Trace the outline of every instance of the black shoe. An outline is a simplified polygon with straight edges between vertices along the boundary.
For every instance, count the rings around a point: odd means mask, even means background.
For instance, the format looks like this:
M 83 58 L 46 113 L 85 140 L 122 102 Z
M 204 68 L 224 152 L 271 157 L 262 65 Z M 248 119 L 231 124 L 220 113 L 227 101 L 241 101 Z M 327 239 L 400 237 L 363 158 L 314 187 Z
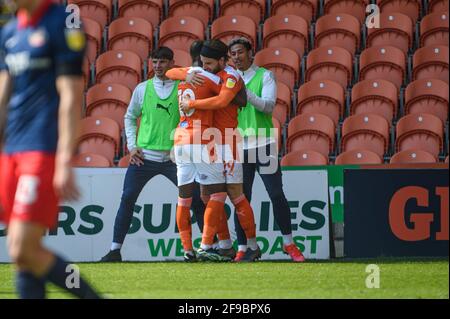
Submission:
M 219 248 L 218 250 L 218 254 L 222 256 L 224 258 L 229 260 L 227 261 L 231 261 L 234 260 L 236 256 L 236 252 L 234 248 L 232 247 L 228 249 L 223 249 Z
M 262 254 L 260 249 L 259 247 L 255 250 L 253 250 L 249 248 L 248 247 L 243 258 L 239 261 L 237 262 L 253 262 L 260 259 Z
M 197 262 L 198 260 L 195 252 L 191 253 L 184 253 L 184 261 L 187 262 Z
M 118 250 L 110 250 L 105 256 L 101 258 L 100 262 L 121 262 L 122 260 L 120 249 L 116 249 Z
M 199 261 L 208 261 L 219 262 L 230 261 L 229 258 L 225 257 L 224 257 L 218 253 L 219 252 L 212 248 L 205 250 L 201 248 L 200 247 L 197 251 L 197 254 Z

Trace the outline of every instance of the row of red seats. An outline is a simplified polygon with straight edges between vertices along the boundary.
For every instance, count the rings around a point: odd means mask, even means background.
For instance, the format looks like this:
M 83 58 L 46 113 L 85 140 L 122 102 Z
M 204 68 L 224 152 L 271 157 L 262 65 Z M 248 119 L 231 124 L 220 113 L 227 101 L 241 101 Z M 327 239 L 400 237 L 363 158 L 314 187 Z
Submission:
M 348 117 L 343 123 L 340 147 L 341 152 L 336 159 L 335 164 L 381 164 L 389 146 L 390 135 L 388 122 L 383 118 L 375 114 L 361 114 Z M 335 149 L 335 126 L 327 116 L 320 114 L 298 115 L 290 122 L 288 130 L 288 153 L 282 158 L 282 165 L 329 165 L 328 155 Z M 433 115 L 424 113 L 406 115 L 397 122 L 396 131 L 395 153 L 391 158 L 391 163 L 408 162 L 437 162 L 444 145 L 444 130 L 442 122 Z M 108 118 L 96 117 L 89 117 L 82 120 L 82 132 L 79 142 L 79 154 L 75 159 L 75 166 L 92 167 L 114 167 L 114 159 L 119 155 L 120 135 L 120 130 L 116 122 Z M 128 158 L 126 154 L 119 162 L 118 167 L 126 167 Z M 278 121 L 274 120 L 275 126 Z
M 265 20 L 263 31 L 263 48 L 287 48 L 293 50 L 299 57 L 293 57 L 297 63 L 308 49 L 310 31 L 307 23 L 303 18 L 293 15 L 277 15 Z M 344 48 L 353 56 L 359 50 L 361 43 L 361 30 L 359 21 L 351 15 L 338 13 L 340 14 L 330 14 L 320 17 L 315 25 L 315 48 L 326 46 L 336 46 Z M 109 26 L 107 50 L 122 49 L 131 49 L 145 61 L 151 52 L 153 45 L 152 25 L 145 20 L 137 17 L 116 18 Z M 414 26 L 407 16 L 399 13 L 380 14 L 381 25 L 379 29 L 372 28 L 368 30 L 367 47 L 386 45 L 397 47 L 406 54 L 412 46 L 414 35 Z M 186 50 L 194 39 L 205 39 L 205 28 L 196 17 L 184 16 L 166 19 L 160 26 L 159 37 L 159 45 L 165 45 L 175 49 Z M 255 49 L 258 37 L 256 25 L 249 18 L 242 16 L 226 16 L 214 20 L 211 30 L 211 38 L 220 39 L 227 43 L 235 36 L 244 36 L 252 40 Z M 425 17 L 421 22 L 420 39 L 421 46 L 448 45 L 448 13 L 434 13 Z M 89 43 L 88 60 L 92 63 L 101 51 L 103 32 L 99 23 L 85 16 L 83 20 Z
M 378 114 L 390 123 L 398 117 L 399 111 L 399 96 L 398 89 L 391 82 L 382 79 L 372 80 L 359 81 L 353 87 L 351 93 L 351 99 L 349 107 L 350 115 L 369 113 Z M 344 89 L 336 82 L 329 80 L 313 80 L 302 85 L 298 91 L 297 103 L 295 114 L 311 114 L 316 113 L 328 116 L 336 127 L 344 117 L 344 110 L 346 106 L 346 98 Z M 449 88 L 446 82 L 436 79 L 422 79 L 411 82 L 405 90 L 404 109 L 404 114 L 427 113 L 435 115 L 444 123 L 448 120 Z M 86 93 L 85 116 L 101 116 L 110 118 L 116 121 L 121 129 L 123 129 L 123 118 L 129 101 L 131 97 L 131 90 L 124 85 L 113 83 L 94 84 Z M 291 94 L 289 88 L 282 83 L 278 83 L 277 103 L 272 116 L 282 124 L 291 118 Z
M 391 139 L 390 132 L 390 124 L 382 117 L 376 114 L 366 113 L 349 116 L 343 121 L 340 143 L 340 152 L 368 150 L 377 155 L 381 162 L 388 153 Z M 444 125 L 438 117 L 427 113 L 413 113 L 400 118 L 396 126 L 395 151 L 398 152 L 408 150 L 420 150 L 425 151 L 432 155 L 436 161 L 444 150 Z M 293 118 L 289 123 L 288 129 L 287 148 L 288 154 L 294 151 L 313 151 L 319 153 L 326 158 L 336 150 L 336 127 L 328 116 L 321 114 L 302 114 Z
M 115 120 L 107 117 L 90 114 L 89 116 L 82 119 L 80 133 L 78 140 L 78 153 L 74 159 L 74 166 L 87 167 L 113 167 L 116 159 L 121 155 L 120 149 L 121 145 L 121 134 L 123 131 Z M 118 163 L 119 168 L 128 166 L 128 152 L 124 151 Z M 281 124 L 275 119 L 273 119 L 274 126 L 277 130 L 277 140 L 282 141 Z
M 205 27 L 211 22 L 221 16 L 234 15 L 244 15 L 250 19 L 257 25 L 264 21 L 266 17 L 282 14 L 293 14 L 301 17 L 309 23 L 315 20 L 316 16 L 325 14 L 346 13 L 354 16 L 362 25 L 366 19 L 366 7 L 370 2 L 366 0 L 324 0 L 324 12 L 320 13 L 318 0 L 272 0 L 270 6 L 270 13 L 267 7 L 266 0 L 218 0 L 219 13 L 215 14 L 215 0 L 168 0 L 168 17 L 164 16 L 164 0 L 117 0 L 118 17 L 140 17 L 147 20 L 155 27 L 161 23 L 163 18 L 167 18 L 179 16 L 196 16 Z M 99 22 L 104 28 L 114 17 L 113 0 L 69 0 L 68 3 L 74 3 L 80 6 L 83 16 L 91 17 Z M 388 13 L 397 12 L 407 15 L 414 24 L 421 17 L 423 10 L 421 0 L 376 0 L 380 13 Z M 427 2 L 427 13 L 443 12 L 448 11 L 448 0 L 432 0 Z
M 313 151 L 295 151 L 287 154 L 281 160 L 281 166 L 296 166 L 319 165 L 330 165 L 328 158 L 317 152 Z M 349 164 L 382 164 L 383 160 L 375 153 L 367 150 L 353 150 L 341 153 L 336 159 L 334 164 L 338 165 Z M 398 152 L 391 157 L 389 162 L 392 164 L 419 163 L 436 163 L 435 157 L 426 151 L 418 150 L 406 150 Z M 76 167 L 113 167 L 109 161 L 104 156 L 93 153 L 78 154 L 74 159 L 73 164 Z M 129 166 L 129 155 L 125 155 L 118 163 L 116 167 L 125 168 Z M 447 155 L 444 163 L 449 163 L 449 158 Z
M 328 161 L 328 156 L 338 148 L 336 140 L 339 144 L 340 152 L 366 150 L 376 154 L 381 161 L 388 154 L 391 141 L 391 124 L 383 117 L 374 113 L 366 113 L 351 115 L 343 121 L 342 130 L 339 129 L 327 115 L 315 113 L 297 115 L 289 123 L 287 133 L 287 154 L 297 151 L 310 151 L 318 153 Z M 436 161 L 444 151 L 444 123 L 435 115 L 423 112 L 411 113 L 400 118 L 396 125 L 395 140 L 395 152 L 410 150 L 420 150 L 425 151 L 432 155 Z M 81 133 L 78 148 L 80 154 L 89 154 L 94 153 L 104 156 L 111 166 L 120 153 L 121 137 L 121 130 L 119 124 L 112 119 L 98 116 L 90 116 L 83 119 Z M 273 118 L 274 125 L 278 130 L 278 138 L 280 149 L 282 138 L 282 127 L 278 120 Z M 337 134 L 342 136 L 337 140 Z
M 290 152 L 281 159 L 281 166 L 288 166 L 329 165 L 330 163 L 327 158 L 320 153 L 313 151 L 305 151 L 302 150 Z M 352 150 L 350 151 L 346 151 L 338 155 L 333 164 L 339 165 L 378 164 L 383 164 L 384 160 L 375 153 L 368 150 Z M 437 163 L 436 158 L 431 154 L 425 151 L 416 149 L 415 149 L 401 151 L 396 153 L 390 158 L 389 163 L 394 164 L 398 164 Z M 445 159 L 445 163 L 449 163 L 449 155 Z
M 357 61 L 359 68 L 359 80 L 374 79 L 385 79 L 395 84 L 398 90 L 407 82 L 408 62 L 404 54 L 398 48 L 387 46 L 378 46 L 364 50 Z M 306 82 L 313 80 L 331 80 L 337 82 L 344 88 L 350 86 L 354 80 L 354 62 L 349 53 L 345 49 L 338 47 L 321 47 L 311 51 L 306 58 L 306 67 L 305 78 Z M 142 79 L 143 62 L 136 53 L 126 50 L 115 50 L 105 52 L 97 58 L 95 69 L 95 83 L 117 83 L 125 85 L 132 90 Z M 295 59 L 296 53 L 286 48 L 269 48 L 259 51 L 255 56 L 255 64 L 266 67 L 274 72 L 278 81 L 283 83 L 293 89 L 299 81 L 300 75 L 300 61 Z M 436 78 L 448 83 L 449 75 L 448 71 L 449 57 L 448 46 L 430 46 L 416 50 L 413 59 L 412 80 L 428 78 Z M 177 51 L 181 65 L 190 61 L 186 54 L 182 54 Z M 90 77 L 89 63 L 85 63 L 85 71 L 86 85 Z

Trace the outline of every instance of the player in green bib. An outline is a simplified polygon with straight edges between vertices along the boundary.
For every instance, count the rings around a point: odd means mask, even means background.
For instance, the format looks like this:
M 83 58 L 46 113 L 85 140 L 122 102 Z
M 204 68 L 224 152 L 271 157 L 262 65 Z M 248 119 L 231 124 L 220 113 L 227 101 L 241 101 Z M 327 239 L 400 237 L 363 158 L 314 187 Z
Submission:
M 149 180 L 160 174 L 164 176 L 177 185 L 177 167 L 170 157 L 170 152 L 174 144 L 173 133 L 178 124 L 180 119 L 178 103 L 178 81 L 169 80 L 165 75 L 166 71 L 173 67 L 173 51 L 166 47 L 161 47 L 152 52 L 152 63 L 155 76 L 151 79 L 138 84 L 134 91 L 124 119 L 127 142 L 127 146 L 130 153 L 130 164 L 126 173 L 120 206 L 115 221 L 113 239 L 110 250 L 100 261 L 109 262 L 122 261 L 122 257 L 120 252 L 127 233 L 130 227 L 135 203 L 142 190 Z M 203 216 L 205 207 L 200 197 L 198 184 L 194 191 L 192 207 L 201 231 L 203 227 Z M 140 117 L 139 131 L 137 129 L 137 122 Z
M 294 262 L 304 262 L 304 257 L 293 240 L 289 205 L 284 193 L 282 185 L 282 175 L 278 158 L 278 148 L 272 122 L 272 113 L 276 104 L 277 92 L 276 82 L 273 73 L 268 70 L 253 64 L 252 47 L 251 42 L 245 38 L 232 39 L 229 45 L 229 52 L 233 62 L 246 85 L 248 105 L 241 109 L 238 118 L 238 126 L 242 131 L 244 138 L 244 152 L 243 175 L 245 196 L 251 201 L 253 182 L 257 171 L 261 177 L 272 203 L 275 219 L 281 230 L 283 237 L 283 251 L 289 255 Z M 240 225 L 239 220 L 235 214 L 235 221 L 238 246 L 237 260 L 244 258 L 247 249 L 245 233 Z

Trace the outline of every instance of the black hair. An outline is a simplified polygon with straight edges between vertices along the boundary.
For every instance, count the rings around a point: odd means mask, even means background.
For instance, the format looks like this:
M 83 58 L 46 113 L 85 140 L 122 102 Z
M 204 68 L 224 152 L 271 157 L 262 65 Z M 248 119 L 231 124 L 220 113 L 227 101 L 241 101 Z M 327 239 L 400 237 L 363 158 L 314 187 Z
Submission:
M 173 60 L 174 55 L 173 51 L 170 48 L 162 46 L 157 48 L 152 52 L 151 57 L 153 59 L 162 59 Z
M 247 51 L 252 51 L 252 45 L 251 41 L 244 37 L 238 37 L 240 38 L 235 38 L 231 40 L 228 46 L 228 49 L 231 50 L 232 46 L 237 45 L 235 44 L 240 44 L 244 46 L 245 47 Z
M 205 48 L 211 49 L 216 52 L 217 52 L 220 57 L 219 58 L 219 59 L 223 57 L 224 57 L 226 62 L 228 59 L 228 48 L 226 44 L 220 40 L 216 39 L 211 39 L 213 40 L 208 40 L 203 43 L 203 47 Z
M 203 65 L 202 64 L 200 57 L 200 53 L 203 46 L 204 42 L 203 40 L 195 40 L 191 45 L 190 50 L 190 54 L 192 61 L 192 63 L 197 65 L 199 66 Z

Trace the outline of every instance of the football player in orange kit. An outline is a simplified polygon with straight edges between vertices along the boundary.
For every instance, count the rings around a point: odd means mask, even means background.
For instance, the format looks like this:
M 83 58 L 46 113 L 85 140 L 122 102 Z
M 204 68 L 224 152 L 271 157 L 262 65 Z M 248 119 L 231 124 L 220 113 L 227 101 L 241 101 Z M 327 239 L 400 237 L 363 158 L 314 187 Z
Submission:
M 226 179 L 226 193 L 207 187 L 202 187 L 202 196 L 210 196 L 205 213 L 205 224 L 201 246 L 198 252 L 199 256 L 203 255 L 205 259 L 212 259 L 210 251 L 214 235 L 218 232 L 218 225 L 220 225 L 220 215 L 219 210 L 223 210 L 223 204 L 228 194 L 235 207 L 248 241 L 248 249 L 242 261 L 253 261 L 261 257 L 261 253 L 256 241 L 256 228 L 253 211 L 243 192 L 243 183 L 242 164 L 239 160 L 242 156 L 242 147 L 240 143 L 240 135 L 237 130 L 238 120 L 238 106 L 232 100 L 245 88 L 245 84 L 237 72 L 231 67 L 226 64 L 228 56 L 227 54 L 228 48 L 221 40 L 211 40 L 205 42 L 201 51 L 201 60 L 203 64 L 203 69 L 219 76 L 222 80 L 222 85 L 219 95 L 210 98 L 180 101 L 180 109 L 185 112 L 189 112 L 193 110 L 215 110 L 213 126 L 220 131 L 221 138 L 216 140 L 217 154 L 224 164 Z M 187 81 L 195 85 L 202 85 L 204 82 L 200 74 L 193 72 L 193 74 L 183 76 Z M 231 239 L 228 245 L 232 246 Z
M 204 185 L 211 185 L 224 184 L 223 163 L 212 163 L 212 159 L 209 155 L 214 141 L 210 138 L 202 138 L 203 132 L 213 126 L 213 110 L 192 110 L 186 113 L 180 111 L 180 123 L 174 134 L 174 149 L 177 172 L 179 192 L 177 211 L 177 223 L 184 251 L 184 260 L 188 262 L 196 261 L 197 257 L 193 250 L 192 239 L 192 230 L 190 212 L 195 179 Z M 220 77 L 201 68 L 200 53 L 203 41 L 195 41 L 191 46 L 190 51 L 194 66 L 187 68 L 173 69 L 166 72 L 167 77 L 174 79 L 180 71 L 186 75 L 196 71 L 203 76 L 204 82 L 202 86 L 195 86 L 183 81 L 178 86 L 179 101 L 185 100 L 202 99 L 217 95 L 221 90 Z M 234 249 L 219 249 L 215 261 L 230 261 L 235 254 Z M 222 225 L 219 232 L 219 239 L 230 239 L 225 211 L 221 219 Z M 205 204 L 210 200 L 206 197 Z

